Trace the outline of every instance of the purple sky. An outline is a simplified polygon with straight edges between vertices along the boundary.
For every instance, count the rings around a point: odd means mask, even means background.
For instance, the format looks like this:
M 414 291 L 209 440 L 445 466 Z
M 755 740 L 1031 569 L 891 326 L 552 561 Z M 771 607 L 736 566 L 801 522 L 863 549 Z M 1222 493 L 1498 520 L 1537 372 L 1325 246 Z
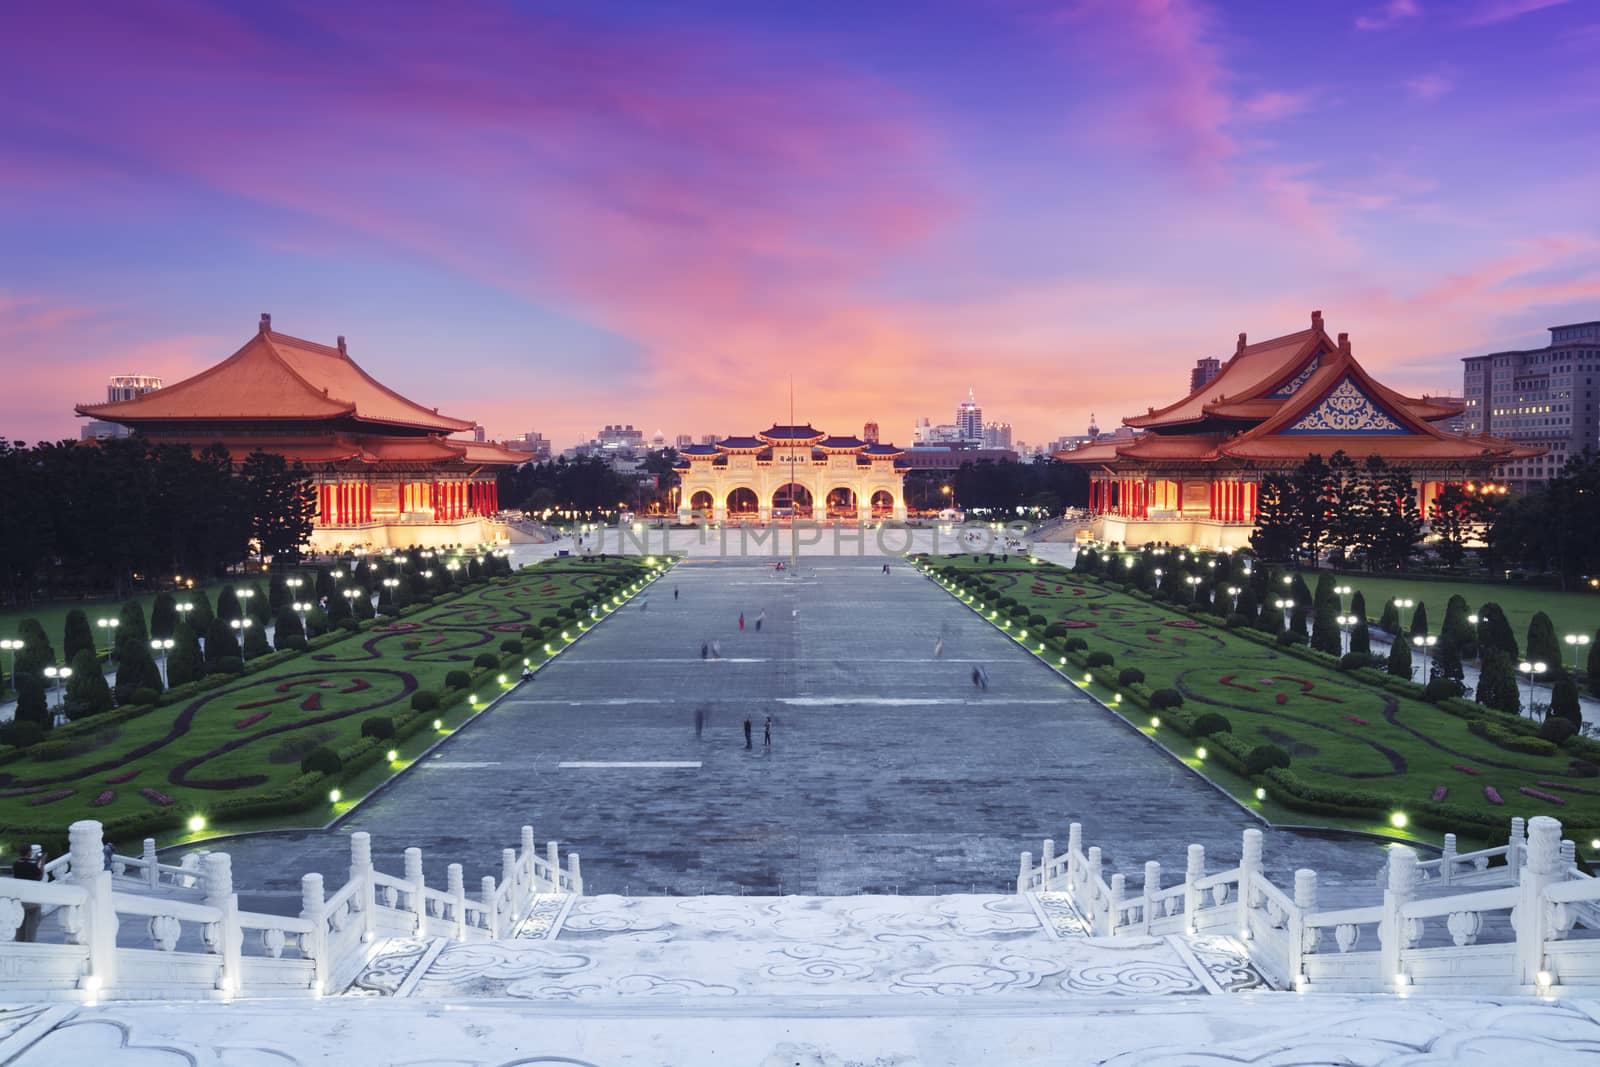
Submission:
M 785 416 L 792 374 L 802 421 L 849 433 L 871 418 L 902 444 L 918 414 L 946 422 L 965 391 L 1034 442 L 1177 399 L 1196 357 L 1229 354 L 1241 329 L 1257 340 L 1303 328 L 1314 307 L 1389 384 L 1410 391 L 1459 391 L 1461 354 L 1543 343 L 1546 325 L 1600 317 L 1600 8 L 1593 0 L 1158 0 L 605 3 L 594 0 L 450 5 L 128 3 L 13 6 L 0 45 L 0 436 L 26 440 L 77 435 L 71 404 L 101 397 L 109 373 L 190 374 L 232 353 L 267 310 L 279 330 L 328 343 L 341 332 L 367 370 L 406 394 L 503 435 L 538 428 L 563 446 L 611 421 L 674 433 L 749 433 Z

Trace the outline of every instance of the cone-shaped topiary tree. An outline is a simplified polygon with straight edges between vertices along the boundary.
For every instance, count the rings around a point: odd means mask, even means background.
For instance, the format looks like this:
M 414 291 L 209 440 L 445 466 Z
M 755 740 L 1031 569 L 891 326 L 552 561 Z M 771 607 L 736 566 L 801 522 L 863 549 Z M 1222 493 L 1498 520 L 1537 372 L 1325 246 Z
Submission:
M 1474 628 L 1468 620 L 1470 614 L 1467 603 L 1463 597 L 1457 594 L 1449 598 L 1444 619 L 1440 629 L 1440 644 L 1455 643 L 1461 658 L 1470 658 L 1475 655 L 1476 633 Z
M 165 639 L 173 637 L 177 623 L 176 599 L 170 592 L 161 592 L 156 597 L 152 605 L 149 622 L 150 637 Z
M 1539 611 L 1531 617 L 1527 632 L 1527 660 L 1535 662 L 1544 662 L 1549 670 L 1559 670 L 1562 665 L 1562 650 L 1551 619 L 1546 613 Z
M 193 628 L 185 621 L 180 621 L 173 633 L 174 646 L 167 656 L 167 677 L 171 686 L 176 687 L 199 679 L 204 676 L 205 666 L 198 638 Z
M 1600 630 L 1597 630 L 1591 641 L 1586 662 L 1586 677 L 1589 690 L 1591 694 L 1600 695 Z
M 184 601 L 192 604 L 192 609 L 188 614 L 188 621 L 197 635 L 207 633 L 215 616 L 209 596 L 204 590 L 198 590 L 184 597 Z
M 1325 572 L 1319 578 L 1316 590 L 1310 644 L 1313 649 L 1337 656 L 1342 653 L 1342 640 L 1337 618 L 1340 607 L 1332 576 Z
M 1400 632 L 1400 620 L 1399 611 L 1394 598 L 1389 598 L 1385 603 L 1378 622 L 1378 628 L 1388 634 L 1395 635 Z
M 271 653 L 271 649 L 266 636 L 265 628 L 259 625 L 253 625 L 244 629 L 243 636 L 243 654 L 245 659 L 251 659 Z
M 285 576 L 281 574 L 274 574 L 270 578 L 267 589 L 267 597 L 272 614 L 275 619 L 279 610 L 285 605 L 292 602 Z
M 96 649 L 93 630 L 84 611 L 75 607 L 67 613 L 64 623 L 63 644 L 63 656 L 69 664 L 75 663 L 79 651 L 88 650 L 93 653 Z
M 1392 676 L 1410 680 L 1412 676 L 1412 657 L 1410 644 L 1404 635 L 1398 635 L 1392 642 L 1386 664 L 1386 672 Z
M 275 618 L 273 644 L 278 651 L 289 648 L 296 639 L 305 639 L 305 633 L 298 614 L 286 603 L 278 609 Z
M 1363 593 L 1357 590 L 1352 595 L 1350 606 L 1350 613 L 1355 616 L 1361 619 L 1366 619 L 1366 605 Z
M 1494 647 L 1504 652 L 1508 660 L 1514 663 L 1520 659 L 1519 647 L 1509 623 L 1503 611 L 1496 602 L 1487 602 L 1480 609 L 1477 639 L 1480 657 L 1486 647 Z
M 1560 670 L 1553 681 L 1550 716 L 1564 718 L 1571 722 L 1575 728 L 1581 726 L 1582 719 L 1578 689 L 1574 681 L 1566 671 Z
M 70 665 L 73 672 L 66 687 L 66 700 L 69 706 L 71 718 L 79 718 L 111 710 L 114 705 L 112 694 L 103 674 L 95 651 L 88 648 L 79 648 Z
M 225 586 L 218 595 L 216 610 L 216 617 L 226 622 L 231 622 L 243 617 L 243 610 L 235 588 L 231 586 Z M 207 626 L 208 634 L 211 627 Z
M 1475 697 L 1479 704 L 1513 715 L 1521 715 L 1520 695 L 1512 662 L 1505 652 L 1495 645 L 1490 644 L 1482 646 L 1479 684 Z
M 1439 676 L 1458 681 L 1464 681 L 1464 668 L 1459 643 L 1441 636 L 1433 658 L 1434 670 Z
M 268 596 L 259 583 L 255 583 L 249 587 L 253 594 L 247 599 L 246 608 L 248 613 L 256 622 L 258 626 L 265 626 L 272 620 L 273 609 Z
M 149 649 L 148 642 L 140 643 L 129 642 L 123 645 L 123 654 L 118 661 L 116 679 L 116 694 L 119 702 L 127 704 L 138 689 L 145 688 L 160 692 L 163 688 L 160 670 Z
M 205 661 L 208 666 L 213 666 L 220 660 L 226 658 L 239 658 L 241 653 L 234 631 L 227 620 L 218 617 L 213 619 L 211 625 L 207 628 L 204 649 Z
M 1365 615 L 1357 613 L 1356 620 L 1351 632 L 1350 649 L 1351 653 L 1358 653 L 1371 656 L 1370 628 Z
M 1428 627 L 1428 619 L 1425 604 L 1418 600 L 1412 613 L 1410 622 L 1406 637 L 1427 636 L 1429 632 Z
M 45 687 L 41 677 L 31 672 L 18 673 L 16 680 L 17 700 L 15 719 L 20 722 L 31 722 L 47 730 L 53 726 L 53 718 L 49 710 Z

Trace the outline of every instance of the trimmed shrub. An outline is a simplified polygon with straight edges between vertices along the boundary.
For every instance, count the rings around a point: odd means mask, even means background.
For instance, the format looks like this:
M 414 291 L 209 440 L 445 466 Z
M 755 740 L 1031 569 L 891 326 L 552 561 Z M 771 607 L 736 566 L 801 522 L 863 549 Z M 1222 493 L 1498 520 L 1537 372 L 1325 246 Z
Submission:
M 1127 667 L 1120 671 L 1118 677 L 1118 685 L 1123 687 L 1144 682 L 1146 677 L 1141 670 L 1135 667 Z
M 1191 736 L 1202 737 L 1221 732 L 1226 733 L 1231 733 L 1231 722 L 1224 716 L 1216 712 L 1204 712 L 1194 719 L 1190 730 Z
M 1226 617 L 1225 626 L 1229 629 L 1235 629 L 1246 627 L 1250 622 L 1244 614 L 1235 612 L 1230 614 Z
M 429 712 L 437 710 L 441 704 L 438 694 L 428 690 L 419 690 L 411 696 L 410 706 L 414 711 L 423 712 Z
M 456 669 L 448 672 L 445 681 L 446 687 L 450 689 L 463 689 L 471 686 L 471 677 L 467 671 Z
M 1070 637 L 1065 640 L 1063 647 L 1065 652 L 1083 651 L 1087 649 L 1087 640 L 1077 637 Z
M 555 616 L 551 615 L 546 615 L 539 620 L 539 626 L 543 629 L 547 631 L 559 629 L 560 625 L 559 619 Z
M 1028 615 L 1027 622 L 1030 629 L 1042 628 L 1047 627 L 1048 621 L 1045 616 L 1038 614 Z
M 343 769 L 343 762 L 335 750 L 325 745 L 320 745 L 307 753 L 301 761 L 302 774 L 318 773 L 328 776 L 338 775 Z
M 1565 718 L 1552 715 L 1541 724 L 1539 731 L 1540 738 L 1558 745 L 1566 741 L 1576 733 L 1577 729 L 1571 721 Z
M 1274 768 L 1288 768 L 1291 762 L 1289 754 L 1278 745 L 1266 744 L 1251 749 L 1246 756 L 1244 761 L 1246 773 L 1253 776 Z
M 1150 697 L 1150 703 L 1153 708 L 1164 709 L 1182 707 L 1184 703 L 1183 696 L 1174 688 L 1163 688 L 1154 691 Z
M 0 743 L 19 749 L 30 747 L 42 741 L 46 733 L 45 727 L 34 721 L 23 719 L 10 721 L 0 725 Z
M 396 729 L 393 719 L 388 716 L 379 715 L 369 717 L 363 720 L 361 726 L 361 736 L 385 740 L 395 737 Z
M 1063 623 L 1050 623 L 1045 628 L 1044 635 L 1046 639 L 1058 639 L 1066 636 L 1068 629 Z
M 570 607 L 564 607 L 559 609 L 557 614 L 559 619 L 570 622 L 576 618 L 576 614 Z
M 1086 665 L 1091 668 L 1108 667 L 1114 665 L 1115 659 L 1112 653 L 1102 650 L 1097 650 L 1087 654 Z
M 236 656 L 225 656 L 215 662 L 214 669 L 216 673 L 237 675 L 243 672 L 243 660 Z
M 535 626 L 524 626 L 521 631 L 521 637 L 524 642 L 538 643 L 544 640 L 544 634 L 543 630 Z
M 337 624 L 337 628 L 347 633 L 354 633 L 360 630 L 359 620 L 348 616 L 339 620 Z
M 1507 729 L 1500 723 L 1483 720 L 1475 720 L 1468 723 L 1469 732 L 1483 738 L 1493 744 L 1509 751 L 1530 755 L 1553 755 L 1557 750 L 1556 744 L 1538 737 L 1531 737 L 1520 732 Z
M 1344 670 L 1353 670 L 1372 666 L 1372 660 L 1370 654 L 1353 651 L 1341 657 L 1339 661 L 1339 669 Z
M 1464 691 L 1462 684 L 1451 678 L 1441 676 L 1437 676 L 1429 680 L 1423 691 L 1423 700 L 1432 704 L 1436 704 L 1445 699 L 1459 698 Z
M 146 687 L 137 689 L 132 695 L 130 702 L 135 705 L 143 706 L 156 704 L 160 695 L 156 690 Z
M 522 640 L 515 638 L 510 638 L 501 642 L 500 649 L 502 653 L 513 655 L 521 655 L 525 649 Z
M 473 662 L 475 667 L 482 669 L 491 669 L 499 666 L 499 658 L 493 653 L 487 651 L 476 656 Z

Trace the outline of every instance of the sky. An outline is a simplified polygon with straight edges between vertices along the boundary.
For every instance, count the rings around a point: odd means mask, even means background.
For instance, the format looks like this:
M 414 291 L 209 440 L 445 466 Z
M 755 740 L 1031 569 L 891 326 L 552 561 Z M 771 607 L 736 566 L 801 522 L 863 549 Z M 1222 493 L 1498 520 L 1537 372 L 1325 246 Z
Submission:
M 876 420 L 885 440 L 907 443 L 918 415 L 946 423 L 968 391 L 1026 442 L 1044 442 L 1179 399 L 1196 358 L 1229 355 L 1241 330 L 1257 341 L 1305 328 L 1315 308 L 1384 382 L 1408 392 L 1459 393 L 1461 355 L 1544 344 L 1548 325 L 1600 318 L 1600 9 L 1597 0 L 872 0 L 749 0 L 237 3 L 57 0 L 8 10 L 0 59 L 0 436 L 30 442 L 78 435 L 72 404 L 100 399 L 111 373 L 160 374 L 170 383 L 231 355 L 269 311 L 278 331 L 330 344 L 341 333 L 363 368 L 404 395 L 507 436 L 537 429 L 563 448 L 614 422 L 674 434 L 746 434 L 787 419 L 791 378 L 798 420 L 841 434 Z

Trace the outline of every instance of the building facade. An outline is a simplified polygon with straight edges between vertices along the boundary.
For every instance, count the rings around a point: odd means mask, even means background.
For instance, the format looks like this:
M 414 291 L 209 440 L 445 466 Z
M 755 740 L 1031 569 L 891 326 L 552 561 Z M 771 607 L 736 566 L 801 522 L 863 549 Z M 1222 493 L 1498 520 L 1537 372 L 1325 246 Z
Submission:
M 1455 435 L 1437 425 L 1461 413 L 1461 405 L 1428 397 L 1408 398 L 1376 382 L 1355 359 L 1347 333 L 1332 339 L 1324 330 L 1321 312 L 1312 312 L 1310 329 L 1251 345 L 1240 333 L 1235 354 L 1208 383 L 1176 403 L 1122 421 L 1139 435 L 1126 441 L 1102 440 L 1058 455 L 1057 459 L 1089 467 L 1096 536 L 1103 540 L 1135 544 L 1162 542 L 1210 547 L 1243 547 L 1256 522 L 1262 478 L 1294 470 L 1312 454 L 1328 457 L 1341 450 L 1357 462 L 1380 455 L 1390 467 L 1409 469 L 1423 516 L 1445 484 L 1490 480 L 1497 467 L 1536 458 L 1543 450 L 1483 434 Z
M 774 426 L 754 436 L 725 438 L 712 445 L 693 446 L 681 452 L 676 470 L 680 478 L 680 521 L 688 521 L 699 515 L 715 521 L 768 521 L 788 518 L 823 520 L 905 519 L 903 451 L 891 445 L 871 444 L 854 437 L 836 437 L 806 426 Z
M 273 331 L 270 315 L 262 315 L 257 333 L 228 359 L 177 384 L 120 401 L 77 407 L 77 414 L 121 425 L 152 441 L 185 444 L 196 450 L 222 444 L 237 465 L 253 452 L 276 454 L 312 472 L 317 502 L 311 548 L 320 551 L 363 546 L 371 548 L 471 544 L 504 539 L 507 531 L 491 518 L 499 509 L 496 488 L 498 471 L 527 462 L 528 456 L 492 444 L 450 438 L 474 430 L 474 424 L 416 404 L 376 382 L 350 358 L 342 336 L 330 347 Z
M 132 399 L 162 388 L 164 382 L 160 377 L 145 375 L 115 375 L 109 379 L 107 389 L 107 404 L 115 403 Z M 81 427 L 80 440 L 94 440 L 129 436 L 131 431 L 121 424 L 92 418 Z
M 1494 475 L 1519 492 L 1537 488 L 1559 473 L 1567 460 L 1588 448 L 1600 447 L 1600 398 L 1600 321 L 1550 327 L 1550 344 L 1540 349 L 1497 352 L 1463 359 L 1463 424 L 1466 432 L 1489 434 L 1542 450 L 1540 454 L 1507 462 Z
M 1221 361 L 1214 357 L 1206 357 L 1196 361 L 1195 367 L 1191 370 L 1189 384 L 1189 392 L 1193 393 L 1208 383 L 1221 371 Z
M 969 397 L 958 405 L 954 423 L 957 436 L 960 441 L 973 447 L 981 447 L 984 439 L 984 426 L 982 410 L 976 401 L 973 392 L 969 388 Z

